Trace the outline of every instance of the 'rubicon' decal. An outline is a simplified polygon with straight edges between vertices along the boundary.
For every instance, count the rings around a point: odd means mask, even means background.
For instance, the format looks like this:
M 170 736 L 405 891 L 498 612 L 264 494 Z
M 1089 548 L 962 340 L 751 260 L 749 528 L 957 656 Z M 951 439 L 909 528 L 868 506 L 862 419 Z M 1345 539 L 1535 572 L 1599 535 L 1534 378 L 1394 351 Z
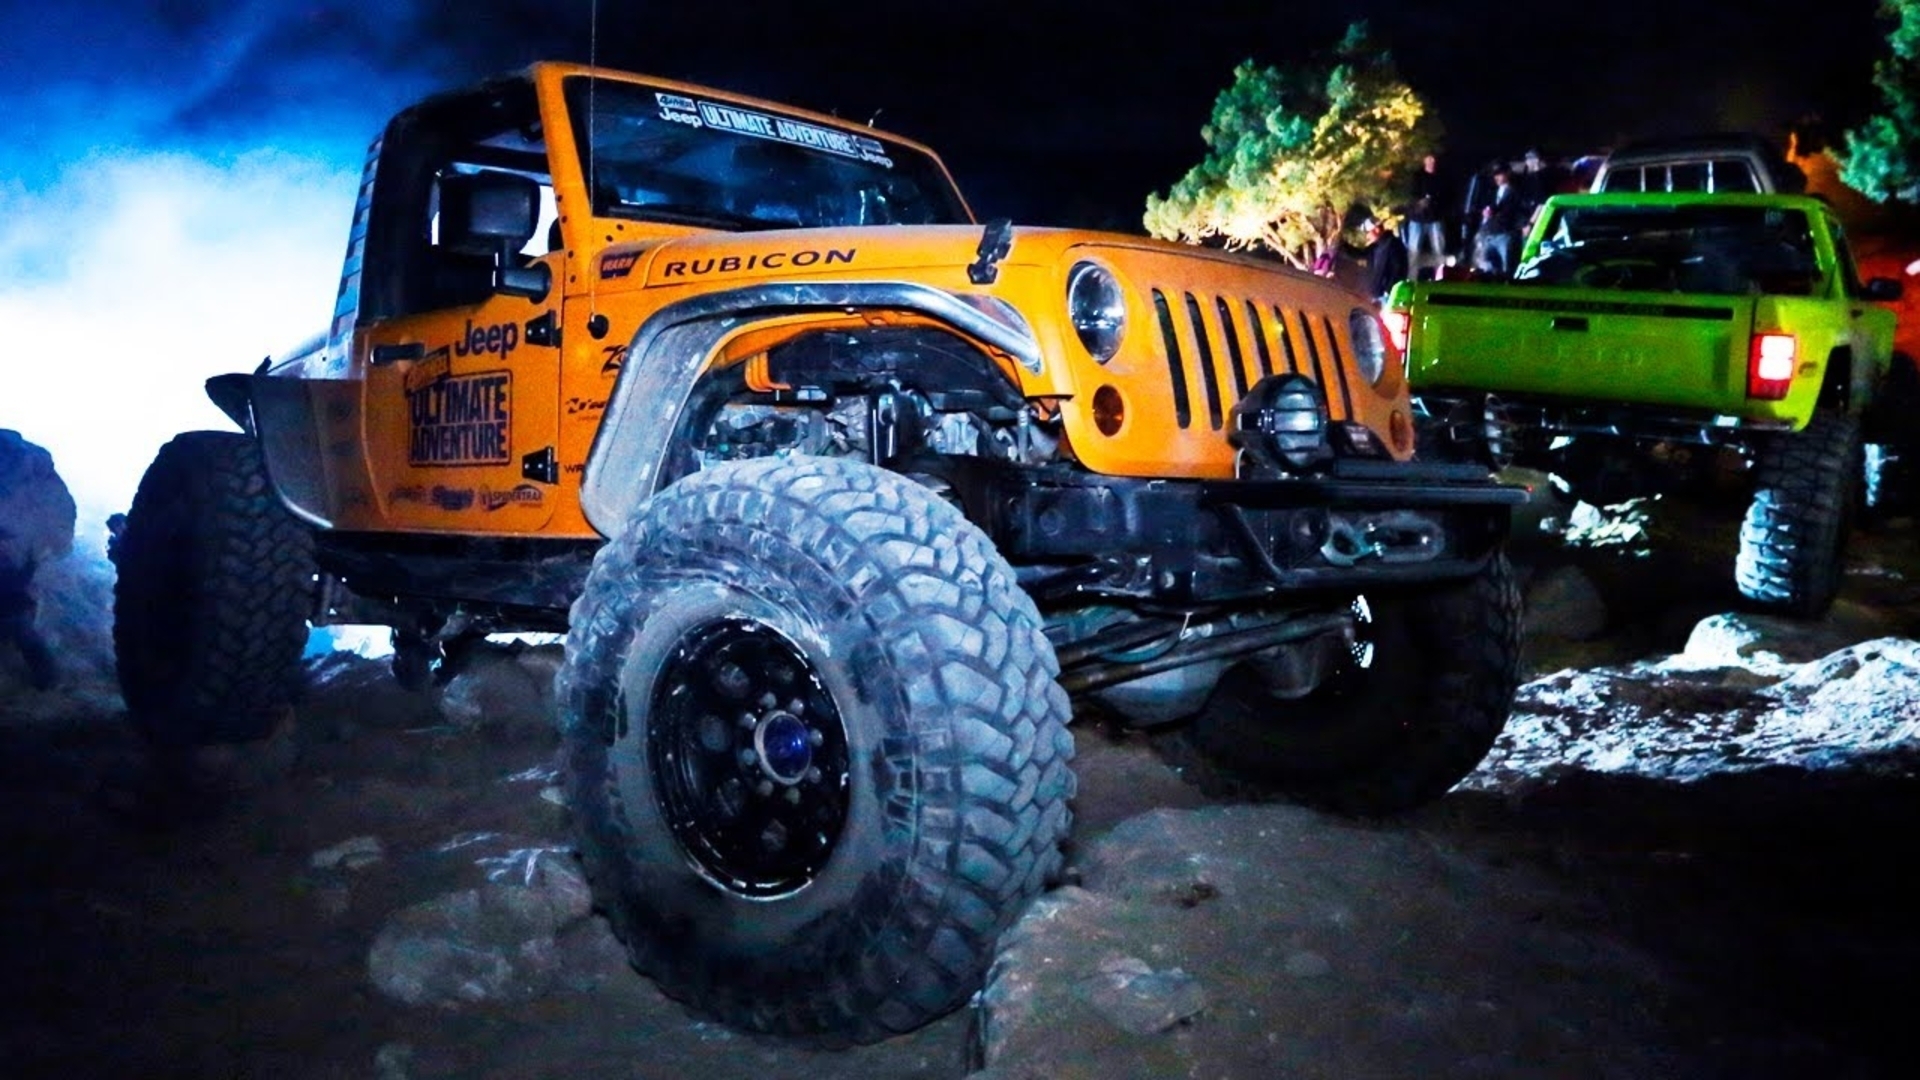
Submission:
M 664 278 L 701 276 L 720 273 L 809 267 L 819 265 L 853 264 L 857 255 L 857 248 L 841 249 L 804 249 L 793 251 L 756 252 L 744 256 L 730 255 L 696 259 L 667 261 L 661 269 L 659 277 Z

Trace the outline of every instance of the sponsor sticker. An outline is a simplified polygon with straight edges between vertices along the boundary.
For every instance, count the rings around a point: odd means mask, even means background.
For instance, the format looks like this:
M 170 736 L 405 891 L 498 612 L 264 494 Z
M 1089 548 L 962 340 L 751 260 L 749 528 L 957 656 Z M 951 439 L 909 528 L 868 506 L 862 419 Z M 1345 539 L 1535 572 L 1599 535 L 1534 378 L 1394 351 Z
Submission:
M 409 368 L 404 376 L 403 385 L 408 393 L 450 375 L 450 348 L 444 345 L 430 352 Z
M 506 371 L 490 371 L 458 376 L 446 376 L 406 392 L 409 421 L 409 464 L 415 466 L 478 466 L 510 463 L 511 436 L 511 374 Z
M 656 95 L 661 119 L 698 128 L 710 128 L 800 146 L 891 168 L 894 164 L 880 140 L 846 131 L 732 105 L 657 91 Z
M 480 503 L 486 511 L 491 512 L 510 506 L 524 506 L 539 505 L 544 502 L 544 492 L 538 487 L 529 483 L 521 483 L 510 489 L 501 490 L 488 488 L 480 488 L 479 497 Z

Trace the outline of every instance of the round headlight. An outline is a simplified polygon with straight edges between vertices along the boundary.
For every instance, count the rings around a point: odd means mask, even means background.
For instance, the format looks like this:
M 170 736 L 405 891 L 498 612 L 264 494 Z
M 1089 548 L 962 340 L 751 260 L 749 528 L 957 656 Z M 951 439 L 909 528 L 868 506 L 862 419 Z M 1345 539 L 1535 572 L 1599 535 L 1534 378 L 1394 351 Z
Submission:
M 1117 353 L 1124 335 L 1126 319 L 1126 299 L 1120 284 L 1109 271 L 1096 263 L 1083 261 L 1072 267 L 1067 284 L 1067 302 L 1069 318 L 1085 348 L 1098 362 L 1105 363 Z
M 1357 369 L 1368 383 L 1377 383 L 1384 373 L 1388 352 L 1384 329 L 1378 316 L 1371 309 L 1353 308 L 1350 314 L 1350 333 Z

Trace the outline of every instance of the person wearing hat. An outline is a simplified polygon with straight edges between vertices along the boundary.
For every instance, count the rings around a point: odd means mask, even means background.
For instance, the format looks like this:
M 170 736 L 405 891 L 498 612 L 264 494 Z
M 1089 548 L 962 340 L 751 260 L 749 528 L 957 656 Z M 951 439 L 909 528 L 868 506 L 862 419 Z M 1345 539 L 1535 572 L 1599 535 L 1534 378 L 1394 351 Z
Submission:
M 1513 258 L 1518 246 L 1520 232 L 1525 222 L 1525 212 L 1520 195 L 1511 182 L 1511 171 L 1502 163 L 1493 170 L 1494 189 L 1488 203 L 1481 211 L 1481 223 L 1474 245 L 1474 269 L 1482 274 L 1501 279 L 1509 278 L 1514 271 Z

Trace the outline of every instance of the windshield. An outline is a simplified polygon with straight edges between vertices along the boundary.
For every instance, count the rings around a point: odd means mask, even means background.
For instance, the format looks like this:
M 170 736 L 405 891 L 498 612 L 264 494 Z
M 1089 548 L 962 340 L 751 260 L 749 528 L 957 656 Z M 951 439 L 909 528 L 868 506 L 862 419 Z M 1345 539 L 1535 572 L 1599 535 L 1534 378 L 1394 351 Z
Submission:
M 1518 268 L 1514 281 L 1530 284 L 1732 295 L 1748 294 L 1811 295 L 1821 279 L 1808 223 L 1803 211 L 1768 207 L 1693 204 L 1678 206 L 1572 206 L 1555 209 L 1536 256 Z
M 597 214 L 732 230 L 879 225 L 964 224 L 972 221 L 946 174 L 930 155 L 851 130 L 830 127 L 778 114 L 624 82 L 583 78 L 568 79 L 566 94 Z

